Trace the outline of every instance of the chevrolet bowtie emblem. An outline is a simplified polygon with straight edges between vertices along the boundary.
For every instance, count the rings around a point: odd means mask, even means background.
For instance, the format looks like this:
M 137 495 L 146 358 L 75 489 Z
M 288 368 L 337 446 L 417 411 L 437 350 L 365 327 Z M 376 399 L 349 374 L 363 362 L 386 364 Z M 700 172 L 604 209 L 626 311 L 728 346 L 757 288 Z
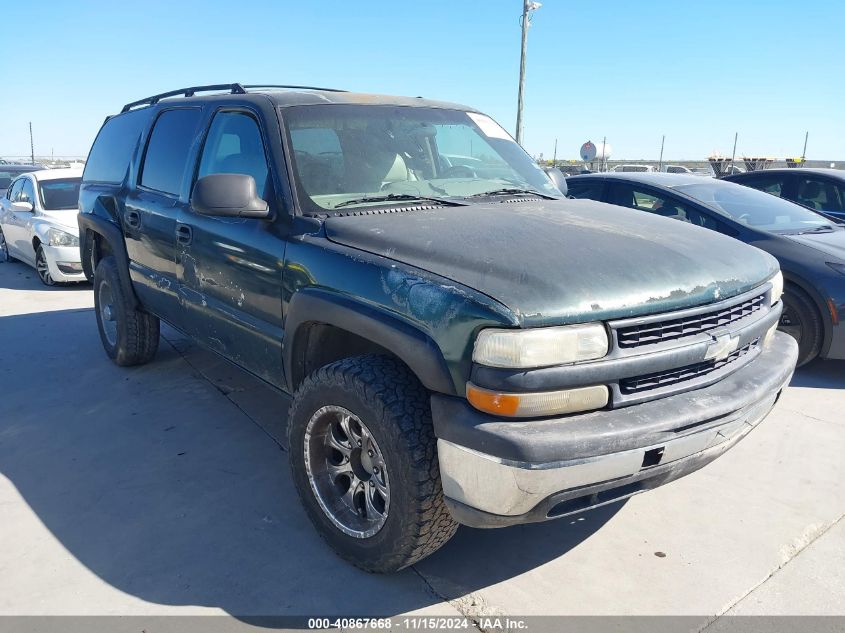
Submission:
M 705 360 L 714 360 L 718 361 L 723 360 L 729 356 L 734 351 L 738 348 L 739 342 L 739 337 L 733 337 L 729 334 L 711 335 L 712 341 L 710 342 L 705 355 Z

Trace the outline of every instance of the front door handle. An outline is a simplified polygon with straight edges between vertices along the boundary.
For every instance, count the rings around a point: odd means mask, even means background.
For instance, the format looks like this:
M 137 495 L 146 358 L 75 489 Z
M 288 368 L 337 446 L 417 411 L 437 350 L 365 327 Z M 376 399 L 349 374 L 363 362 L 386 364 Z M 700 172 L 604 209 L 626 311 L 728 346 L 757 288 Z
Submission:
M 175 231 L 176 235 L 177 242 L 180 244 L 187 245 L 191 243 L 192 239 L 192 231 L 190 227 L 186 225 L 182 224 L 178 224 Z
M 140 228 L 141 224 L 140 214 L 136 211 L 130 210 L 126 211 L 124 216 L 126 223 L 129 227 L 137 229 Z

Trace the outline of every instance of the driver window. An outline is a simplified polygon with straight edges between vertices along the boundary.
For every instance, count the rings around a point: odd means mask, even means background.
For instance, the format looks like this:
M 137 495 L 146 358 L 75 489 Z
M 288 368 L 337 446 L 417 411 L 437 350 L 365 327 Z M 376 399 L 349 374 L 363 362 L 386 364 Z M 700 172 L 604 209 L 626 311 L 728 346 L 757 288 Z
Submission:
M 824 180 L 808 177 L 804 177 L 799 180 L 798 185 L 797 201 L 801 204 L 815 210 L 822 211 L 841 211 L 842 207 L 838 198 L 838 193 L 833 185 Z
M 10 190 L 9 189 L 8 197 L 11 202 L 15 202 L 19 201 L 20 192 L 21 192 L 25 178 L 20 178 L 14 182 Z
M 28 202 L 34 206 L 35 204 L 35 195 L 34 188 L 32 182 L 29 178 L 23 178 L 23 185 L 20 193 L 19 200 L 21 202 Z
M 257 121 L 251 116 L 243 112 L 221 112 L 216 114 L 211 124 L 203 150 L 197 179 L 212 174 L 223 173 L 248 175 L 254 178 L 258 195 L 265 200 L 269 200 L 269 171 L 263 142 Z

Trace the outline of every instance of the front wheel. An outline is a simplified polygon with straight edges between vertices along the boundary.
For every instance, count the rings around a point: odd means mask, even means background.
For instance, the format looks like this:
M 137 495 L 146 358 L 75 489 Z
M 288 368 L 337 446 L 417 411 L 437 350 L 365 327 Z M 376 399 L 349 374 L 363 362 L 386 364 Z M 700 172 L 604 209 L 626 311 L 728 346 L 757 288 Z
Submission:
M 100 337 L 104 348 L 109 357 L 119 366 L 139 365 L 149 362 L 155 355 L 158 348 L 160 331 L 160 323 L 158 318 L 150 314 L 133 308 L 125 295 L 114 257 L 109 256 L 102 259 L 97 265 L 94 277 L 94 290 L 95 310 Z
M 786 287 L 783 296 L 783 310 L 779 325 L 779 329 L 795 338 L 799 347 L 797 366 L 802 366 L 816 358 L 820 352 L 823 340 L 823 325 L 818 311 L 810 298 L 802 291 L 793 287 Z
M 386 356 L 363 356 L 334 362 L 310 374 L 296 391 L 289 415 L 288 436 L 293 480 L 306 512 L 320 534 L 339 555 L 370 572 L 396 572 L 435 552 L 451 538 L 458 527 L 444 504 L 427 391 L 404 364 Z
M 35 265 L 37 274 L 42 283 L 47 286 L 53 286 L 57 283 L 52 277 L 50 273 L 49 268 L 43 248 L 40 244 L 36 251 L 36 260 Z

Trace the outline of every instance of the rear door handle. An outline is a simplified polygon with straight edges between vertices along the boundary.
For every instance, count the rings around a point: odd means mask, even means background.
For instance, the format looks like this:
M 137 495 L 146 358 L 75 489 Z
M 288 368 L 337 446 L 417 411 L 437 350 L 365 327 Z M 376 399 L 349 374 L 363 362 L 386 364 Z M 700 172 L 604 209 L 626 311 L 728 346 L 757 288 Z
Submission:
M 140 228 L 141 224 L 140 214 L 136 211 L 128 210 L 130 211 L 126 211 L 124 217 L 127 225 L 135 229 Z
M 177 242 L 180 244 L 187 245 L 191 243 L 192 239 L 192 231 L 190 227 L 183 224 L 178 224 L 175 231 Z

